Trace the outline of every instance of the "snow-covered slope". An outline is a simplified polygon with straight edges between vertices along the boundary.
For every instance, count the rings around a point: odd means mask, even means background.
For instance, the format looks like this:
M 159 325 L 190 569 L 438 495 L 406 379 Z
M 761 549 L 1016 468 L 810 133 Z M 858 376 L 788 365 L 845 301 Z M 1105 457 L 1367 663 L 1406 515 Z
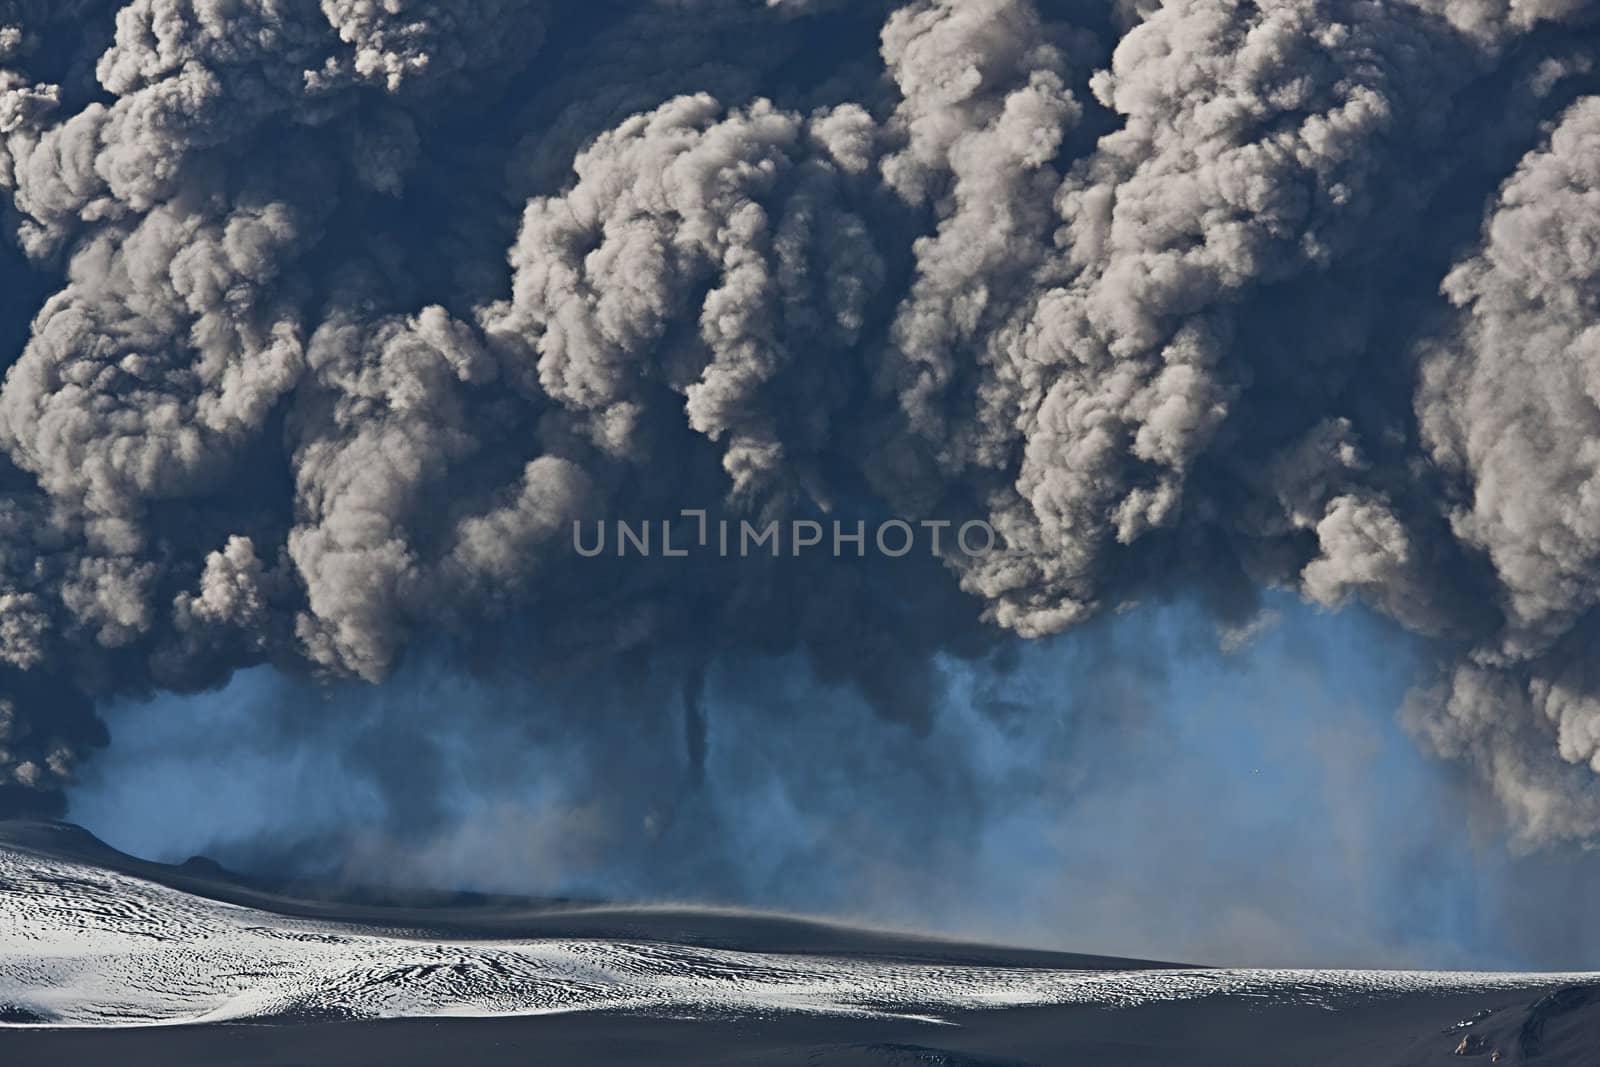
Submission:
M 629 1010 L 661 1015 L 736 1014 L 782 1012 L 933 1017 L 963 1009 L 1073 1003 L 1127 1005 L 1224 993 L 1331 1005 L 1430 989 L 1544 988 L 1587 979 L 1583 976 L 1405 972 L 1163 969 L 1079 970 L 973 966 L 874 958 L 762 953 L 634 940 L 563 938 L 510 941 L 439 940 L 415 931 L 294 918 L 195 896 L 127 873 L 0 844 L 0 1017 L 7 1025 L 118 1026 L 257 1018 L 379 1018 L 456 1015 L 497 1016 L 597 1010 Z

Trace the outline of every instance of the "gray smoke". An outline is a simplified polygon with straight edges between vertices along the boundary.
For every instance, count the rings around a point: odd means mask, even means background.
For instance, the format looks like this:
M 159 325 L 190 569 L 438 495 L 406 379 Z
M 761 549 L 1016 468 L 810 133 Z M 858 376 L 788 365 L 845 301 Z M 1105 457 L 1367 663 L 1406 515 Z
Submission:
M 1423 347 L 1416 407 L 1427 453 L 1458 485 L 1447 512 L 1454 536 L 1485 554 L 1493 566 L 1503 621 L 1491 638 L 1478 643 L 1439 687 L 1411 707 L 1421 734 L 1444 755 L 1467 758 L 1480 767 L 1518 821 L 1533 834 L 1593 837 L 1600 829 L 1600 796 L 1592 777 L 1600 768 L 1600 685 L 1590 655 L 1600 583 L 1600 458 L 1595 449 L 1600 425 L 1600 332 L 1596 328 L 1600 271 L 1590 250 L 1600 245 L 1600 99 L 1586 98 L 1562 115 L 1545 145 L 1526 156 L 1501 189 L 1484 224 L 1483 248 L 1454 266 L 1442 288 L 1459 313 L 1451 331 Z
M 1330 608 L 1357 598 L 1425 638 L 1439 677 L 1414 691 L 1405 718 L 1431 749 L 1477 768 L 1526 843 L 1600 836 L 1600 677 L 1585 655 L 1600 597 L 1600 422 L 1594 253 L 1600 242 L 1600 100 L 1594 70 L 1596 4 L 1329 0 L 916 0 L 901 4 L 728 0 L 186 3 L 0 2 L 0 175 L 8 236 L 5 318 L 20 335 L 0 396 L 0 802 L 47 806 L 102 734 L 92 706 L 117 695 L 206 688 L 260 662 L 313 677 L 383 681 L 421 641 L 447 641 L 464 670 L 492 664 L 542 675 L 687 664 L 663 714 L 693 703 L 707 664 L 799 651 L 823 680 L 855 685 L 879 713 L 925 730 L 942 656 L 979 656 L 1005 634 L 1045 637 L 1148 597 L 1199 594 L 1229 632 L 1247 632 L 1260 590 L 1283 587 Z M 991 522 L 1014 551 L 942 560 L 577 560 L 568 533 L 579 518 L 665 519 L 697 506 L 731 518 L 882 517 Z

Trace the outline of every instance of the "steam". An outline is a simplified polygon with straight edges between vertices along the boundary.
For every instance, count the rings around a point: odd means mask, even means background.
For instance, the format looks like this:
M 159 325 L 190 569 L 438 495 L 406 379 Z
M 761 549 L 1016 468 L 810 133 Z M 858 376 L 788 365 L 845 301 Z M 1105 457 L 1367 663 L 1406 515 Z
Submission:
M 680 721 L 671 690 L 682 669 L 663 663 L 647 675 L 534 686 L 516 673 L 470 677 L 428 648 L 409 658 L 385 686 L 348 682 L 329 691 L 264 668 L 239 673 L 223 692 L 106 707 L 117 741 L 73 787 L 71 815 L 120 848 L 174 863 L 199 853 L 240 869 L 353 883 L 778 908 L 1043 947 L 1225 964 L 1307 966 L 1582 967 L 1600 930 L 1583 904 L 1594 864 L 1557 848 L 1526 859 L 1506 856 L 1500 835 L 1467 831 L 1470 788 L 1430 769 L 1391 715 L 1410 674 L 1405 635 L 1359 608 L 1332 618 L 1273 593 L 1276 616 L 1222 657 L 1209 618 L 1187 603 L 1104 617 L 1061 638 L 1011 643 L 991 657 L 941 663 L 943 686 L 924 739 L 874 715 L 850 686 L 823 683 L 794 655 L 715 664 L 690 683 L 699 726 Z
M 48 807 L 103 733 L 90 708 L 120 696 L 204 689 L 258 663 L 321 679 L 385 680 L 421 642 L 443 642 L 462 665 L 511 664 L 536 677 L 720 663 L 793 653 L 891 719 L 924 731 L 946 683 L 935 663 L 987 654 L 1006 631 L 1030 640 L 1066 631 L 1143 598 L 1198 594 L 1228 632 L 1248 633 L 1261 589 L 1287 589 L 1320 606 L 1359 600 L 1421 636 L 1438 679 L 1412 693 L 1405 719 L 1430 749 L 1475 768 L 1525 844 L 1600 836 L 1600 679 L 1585 661 L 1600 584 L 1592 490 L 1600 397 L 1592 380 L 1599 112 L 1590 3 L 919 0 L 897 5 L 683 0 L 607 4 L 598 16 L 555 3 L 177 3 L 0 3 L 0 165 L 8 234 L 53 295 L 6 311 L 33 324 L 0 392 L 0 803 Z M 576 518 L 670 518 L 688 506 L 763 519 L 819 514 L 989 521 L 1014 551 L 933 561 L 575 559 L 567 534 Z

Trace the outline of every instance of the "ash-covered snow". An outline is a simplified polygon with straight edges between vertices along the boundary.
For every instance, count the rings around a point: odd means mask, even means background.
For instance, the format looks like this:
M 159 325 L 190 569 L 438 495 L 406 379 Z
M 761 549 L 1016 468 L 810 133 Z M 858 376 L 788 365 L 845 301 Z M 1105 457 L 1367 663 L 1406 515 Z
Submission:
M 662 1015 L 794 1012 L 936 1018 L 961 1010 L 1056 1004 L 1121 1006 L 1226 993 L 1333 1007 L 1355 1000 L 1423 991 L 1537 988 L 1593 979 L 1583 975 L 1311 970 L 1062 970 L 953 965 L 851 957 L 771 954 L 633 940 L 562 938 L 510 941 L 440 940 L 412 931 L 307 920 L 209 900 L 123 873 L 0 846 L 0 1020 L 0 1026 L 121 1026 L 270 1018 L 385 1018 L 452 1015 L 499 1016 L 620 1009 Z

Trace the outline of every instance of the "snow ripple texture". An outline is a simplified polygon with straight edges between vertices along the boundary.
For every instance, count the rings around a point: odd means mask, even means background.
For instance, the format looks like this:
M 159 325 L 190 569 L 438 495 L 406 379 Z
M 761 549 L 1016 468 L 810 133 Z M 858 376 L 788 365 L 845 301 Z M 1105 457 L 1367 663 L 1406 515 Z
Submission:
M 807 1013 L 920 1017 L 984 1008 L 1062 1004 L 1115 1006 L 1225 994 L 1325 1005 L 1433 989 L 1537 988 L 1581 980 L 1583 976 L 1413 972 L 1249 970 L 1044 970 L 734 951 L 633 940 L 442 941 L 398 931 L 292 918 L 206 899 L 116 872 L 0 847 L 0 1017 L 5 1025 L 126 1026 L 273 1018 L 363 1019 L 430 1016 L 506 1016 L 594 1010 L 634 1011 L 660 1015 Z

